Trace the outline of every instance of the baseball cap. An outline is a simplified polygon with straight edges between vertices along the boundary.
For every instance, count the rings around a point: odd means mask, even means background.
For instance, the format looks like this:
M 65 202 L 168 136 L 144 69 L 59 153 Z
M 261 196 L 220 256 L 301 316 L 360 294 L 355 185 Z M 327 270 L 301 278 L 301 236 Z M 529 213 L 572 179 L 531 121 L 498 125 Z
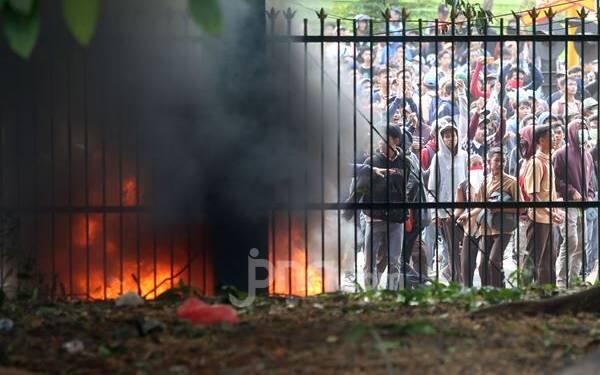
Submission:
M 423 84 L 428 87 L 433 87 L 436 85 L 437 79 L 436 75 L 434 71 L 430 71 L 426 74 L 425 75 L 423 80 Z
M 589 97 L 585 99 L 584 98 L 583 105 L 584 109 L 588 109 L 597 105 L 598 105 L 598 101 L 593 98 Z

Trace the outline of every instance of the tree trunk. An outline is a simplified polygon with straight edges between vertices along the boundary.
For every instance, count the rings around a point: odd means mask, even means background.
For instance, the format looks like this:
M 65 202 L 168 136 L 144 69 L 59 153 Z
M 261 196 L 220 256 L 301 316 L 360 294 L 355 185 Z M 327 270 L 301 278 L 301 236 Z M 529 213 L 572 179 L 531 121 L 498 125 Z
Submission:
M 524 314 L 528 315 L 545 314 L 557 314 L 587 312 L 600 312 L 600 287 L 592 287 L 592 288 L 579 292 L 568 295 L 537 301 L 523 301 L 493 306 L 474 312 L 471 316 L 478 317 L 493 315 Z

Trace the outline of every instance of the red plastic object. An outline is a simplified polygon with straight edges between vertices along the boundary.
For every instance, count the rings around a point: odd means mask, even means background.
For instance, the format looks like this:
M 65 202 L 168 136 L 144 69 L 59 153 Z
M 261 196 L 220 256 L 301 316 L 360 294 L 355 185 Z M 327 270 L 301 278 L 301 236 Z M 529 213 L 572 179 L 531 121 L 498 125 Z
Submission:
M 188 298 L 177 310 L 177 316 L 182 319 L 189 320 L 194 325 L 209 325 L 223 323 L 229 323 L 234 324 L 239 323 L 239 318 L 235 309 L 228 305 L 210 305 L 196 298 Z

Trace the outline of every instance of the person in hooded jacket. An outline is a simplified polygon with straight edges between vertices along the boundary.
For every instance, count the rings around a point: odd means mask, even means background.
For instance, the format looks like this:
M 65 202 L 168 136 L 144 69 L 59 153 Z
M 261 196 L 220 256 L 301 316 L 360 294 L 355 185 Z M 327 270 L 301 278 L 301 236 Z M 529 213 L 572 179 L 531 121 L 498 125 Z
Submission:
M 365 240 L 365 264 L 364 271 L 366 287 L 378 288 L 381 275 L 389 264 L 387 284 L 387 289 L 395 289 L 402 277 L 401 273 L 405 268 L 402 264 L 402 249 L 404 233 L 404 223 L 407 217 L 406 209 L 399 208 L 373 209 L 369 208 L 362 211 L 366 217 Z M 399 146 L 403 137 L 402 132 L 398 126 L 391 126 L 387 129 L 388 137 L 386 144 L 363 162 L 372 167 L 386 169 L 385 177 L 371 175 L 369 183 L 363 185 L 370 190 L 362 193 L 360 203 L 406 202 L 406 186 L 405 179 L 411 171 L 411 165 L 404 152 Z
M 586 144 L 590 139 L 589 132 L 582 128 L 581 119 L 570 122 L 567 128 L 567 144 L 561 147 L 553 156 L 553 160 L 557 192 L 558 196 L 566 201 L 582 201 L 594 199 L 594 191 L 592 186 L 593 166 L 592 156 L 586 148 Z M 567 287 L 567 282 L 572 282 L 581 277 L 580 272 L 582 264 L 583 240 L 579 238 L 583 235 L 583 212 L 580 208 L 568 207 L 566 214 L 566 219 L 561 226 L 561 235 L 563 239 L 556 262 L 557 276 L 557 287 L 562 288 Z
M 457 189 L 459 184 L 467 178 L 468 160 L 468 153 L 458 147 L 459 133 L 453 119 L 439 126 L 439 147 L 431 162 L 428 183 L 428 202 L 454 202 L 454 193 Z M 449 262 L 442 274 L 450 281 L 460 282 L 461 277 L 460 248 L 459 250 L 460 235 L 455 231 L 456 223 L 451 210 L 447 209 L 434 209 L 431 219 L 436 220 L 449 253 L 445 255 Z

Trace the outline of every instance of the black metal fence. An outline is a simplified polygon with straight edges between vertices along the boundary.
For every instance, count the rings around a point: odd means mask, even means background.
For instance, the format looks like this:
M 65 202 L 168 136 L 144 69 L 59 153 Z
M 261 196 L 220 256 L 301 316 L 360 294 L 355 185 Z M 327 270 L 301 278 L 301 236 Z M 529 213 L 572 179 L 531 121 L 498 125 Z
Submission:
M 205 294 L 212 294 L 214 287 L 211 245 L 205 223 L 196 216 L 189 220 L 165 220 L 163 215 L 156 215 L 155 169 L 157 156 L 149 152 L 148 134 L 157 127 L 150 117 L 150 88 L 164 80 L 176 81 L 178 72 L 186 74 L 202 43 L 181 2 L 164 3 L 155 1 L 140 13 L 138 2 L 106 3 L 104 10 L 108 15 L 99 26 L 94 42 L 88 49 L 77 45 L 64 28 L 58 2 L 44 2 L 42 28 L 38 45 L 29 61 L 23 61 L 2 48 L 2 80 L 5 86 L 0 112 L 0 288 L 10 295 L 35 293 L 60 298 L 106 299 L 131 290 L 151 299 L 182 282 Z M 176 126 L 181 119 L 167 119 L 168 127 Z M 125 17 L 136 13 L 136 24 Z M 154 46 L 147 46 L 148 38 L 153 38 Z
M 453 282 L 471 286 L 515 287 L 536 283 L 568 288 L 581 283 L 596 283 L 598 265 L 598 204 L 598 143 L 598 14 L 578 8 L 576 17 L 563 17 L 547 7 L 482 21 L 472 15 L 452 14 L 448 20 L 411 20 L 406 10 L 383 11 L 380 21 L 362 15 L 349 19 L 332 18 L 322 9 L 313 20 L 296 21 L 293 9 L 267 11 L 272 62 L 293 86 L 282 89 L 281 101 L 287 103 L 286 119 L 307 159 L 295 166 L 296 177 L 272 214 L 269 245 L 270 293 L 303 295 L 368 287 L 403 288 L 431 282 Z

